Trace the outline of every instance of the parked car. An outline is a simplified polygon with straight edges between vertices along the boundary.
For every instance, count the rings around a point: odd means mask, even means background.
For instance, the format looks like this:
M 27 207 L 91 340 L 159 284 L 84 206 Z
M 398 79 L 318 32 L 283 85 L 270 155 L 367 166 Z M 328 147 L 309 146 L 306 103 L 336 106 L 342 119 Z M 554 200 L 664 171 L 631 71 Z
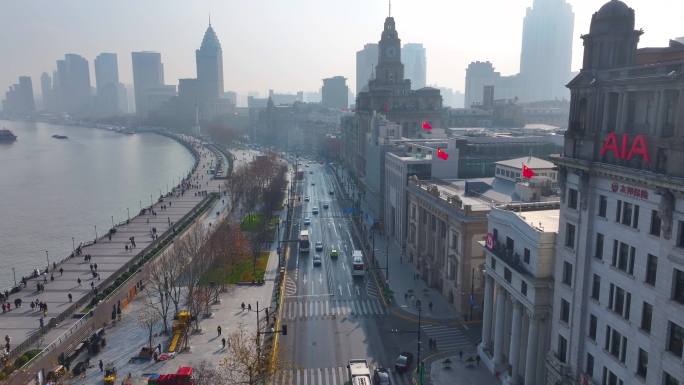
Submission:
M 407 371 L 410 367 L 412 363 L 413 357 L 412 353 L 408 352 L 401 352 L 395 362 L 395 369 L 399 372 L 403 372 Z

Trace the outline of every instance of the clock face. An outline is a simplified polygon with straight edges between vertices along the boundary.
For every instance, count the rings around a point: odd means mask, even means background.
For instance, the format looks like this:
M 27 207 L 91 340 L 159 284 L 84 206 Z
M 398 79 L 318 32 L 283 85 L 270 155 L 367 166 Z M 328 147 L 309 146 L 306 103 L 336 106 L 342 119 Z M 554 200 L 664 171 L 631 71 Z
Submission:
M 389 57 L 394 57 L 396 55 L 396 51 L 394 47 L 390 47 L 386 49 L 386 55 Z

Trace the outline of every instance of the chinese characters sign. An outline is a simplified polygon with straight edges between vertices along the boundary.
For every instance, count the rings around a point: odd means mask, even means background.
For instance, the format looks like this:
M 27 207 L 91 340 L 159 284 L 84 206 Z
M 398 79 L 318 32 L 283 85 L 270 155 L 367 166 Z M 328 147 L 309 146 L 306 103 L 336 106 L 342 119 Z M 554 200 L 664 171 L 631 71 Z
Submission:
M 612 192 L 618 193 L 634 198 L 645 200 L 647 200 L 649 196 L 648 190 L 627 185 L 616 183 L 618 182 L 613 182 L 611 186 Z

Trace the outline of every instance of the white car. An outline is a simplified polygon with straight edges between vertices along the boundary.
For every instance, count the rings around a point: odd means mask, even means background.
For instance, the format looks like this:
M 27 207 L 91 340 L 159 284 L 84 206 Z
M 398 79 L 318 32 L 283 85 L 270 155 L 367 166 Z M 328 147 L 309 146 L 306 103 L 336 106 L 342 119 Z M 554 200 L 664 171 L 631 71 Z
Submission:
M 304 202 L 309 202 L 310 201 L 310 197 L 309 196 L 305 196 L 304 200 L 306 201 Z
M 312 214 L 316 215 L 320 212 L 319 211 L 318 207 L 313 207 L 312 212 Z
M 309 217 L 305 217 L 304 220 L 304 225 L 307 226 L 311 224 L 311 219 Z
M 318 251 L 322 251 L 323 249 L 323 243 L 321 241 L 317 241 L 315 244 L 315 250 Z

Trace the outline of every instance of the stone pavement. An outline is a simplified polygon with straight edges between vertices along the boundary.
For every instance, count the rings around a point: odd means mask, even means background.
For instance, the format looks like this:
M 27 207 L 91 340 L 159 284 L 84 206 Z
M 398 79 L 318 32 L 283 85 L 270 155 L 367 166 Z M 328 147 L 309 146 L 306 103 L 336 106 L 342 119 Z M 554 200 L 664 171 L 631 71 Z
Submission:
M 223 181 L 212 181 L 207 173 L 209 164 L 214 160 L 214 153 L 198 147 L 200 155 L 198 166 L 190 181 L 197 185 L 189 189 L 182 195 L 178 189 L 162 200 L 157 200 L 152 207 L 156 215 L 149 212 L 131 218 L 130 222 L 118 225 L 112 237 L 102 236 L 109 229 L 98 229 L 98 241 L 82 248 L 82 255 L 64 259 L 47 273 L 43 274 L 36 279 L 29 279 L 26 288 L 18 293 L 11 295 L 9 301 L 12 305 L 11 311 L 0 314 L 0 337 L 7 335 L 11 338 L 12 350 L 39 330 L 41 317 L 46 326 L 51 318 L 56 317 L 70 307 L 72 302 L 76 302 L 96 289 L 101 289 L 100 284 L 138 254 L 152 242 L 152 228 L 156 228 L 157 235 L 163 233 L 201 202 L 204 197 L 198 191 L 215 191 Z M 40 348 L 54 340 L 77 321 L 72 318 L 67 318 L 36 342 L 35 347 Z M 30 308 L 29 303 L 36 300 L 46 303 L 48 308 L 45 313 Z M 98 279 L 91 274 L 91 264 L 97 264 Z M 15 298 L 21 298 L 22 304 L 19 308 L 15 308 L 14 303 Z M 44 283 L 45 289 L 41 292 L 36 291 L 37 283 Z M 136 248 L 131 248 L 130 236 L 135 238 Z M 89 262 L 83 259 L 86 254 L 93 256 Z M 68 300 L 68 294 L 72 294 L 72 300 Z
M 402 256 L 401 248 L 396 243 L 387 241 L 385 237 L 376 232 L 371 238 L 370 234 L 365 240 L 369 246 L 374 244 L 376 265 L 382 269 L 378 270 L 386 280 L 387 262 L 389 262 L 389 286 L 394 294 L 394 302 L 400 311 L 415 316 L 419 315 L 416 303 L 419 299 L 422 305 L 421 316 L 426 319 L 441 320 L 452 320 L 463 319 L 460 315 L 437 290 L 431 288 L 419 277 L 418 272 L 408 260 Z M 337 173 L 339 183 L 349 198 L 356 196 L 356 189 L 351 178 L 343 167 L 336 167 L 332 170 Z M 369 255 L 367 259 L 372 260 L 373 255 Z M 433 304 L 431 309 L 429 303 Z M 386 257 L 389 252 L 389 258 Z
M 478 367 L 476 363 L 466 364 L 465 359 L 470 356 L 474 356 L 475 353 L 470 354 L 464 352 L 463 361 L 459 360 L 459 356 L 453 356 L 437 359 L 432 362 L 429 368 L 430 382 L 434 385 L 497 385 L 501 382 L 487 370 L 484 364 L 480 363 Z M 451 360 L 450 365 L 444 362 L 445 359 Z

